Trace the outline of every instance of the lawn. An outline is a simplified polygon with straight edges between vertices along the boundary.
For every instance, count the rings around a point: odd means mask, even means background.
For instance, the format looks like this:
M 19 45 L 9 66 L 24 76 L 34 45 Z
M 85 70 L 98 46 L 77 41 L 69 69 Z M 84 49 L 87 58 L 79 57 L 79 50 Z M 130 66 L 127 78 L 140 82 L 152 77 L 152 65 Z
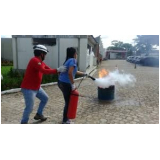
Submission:
M 8 75 L 7 74 L 10 70 L 10 69 L 14 67 L 12 66 L 1 66 L 1 73 L 4 77 L 4 75 Z

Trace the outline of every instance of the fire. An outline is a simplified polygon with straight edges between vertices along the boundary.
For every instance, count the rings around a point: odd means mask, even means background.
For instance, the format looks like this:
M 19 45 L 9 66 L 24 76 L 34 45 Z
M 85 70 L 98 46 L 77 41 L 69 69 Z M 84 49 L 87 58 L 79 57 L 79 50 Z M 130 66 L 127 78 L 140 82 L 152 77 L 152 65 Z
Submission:
M 99 72 L 99 78 L 101 78 L 107 76 L 109 73 L 107 70 L 103 69 L 100 71 Z

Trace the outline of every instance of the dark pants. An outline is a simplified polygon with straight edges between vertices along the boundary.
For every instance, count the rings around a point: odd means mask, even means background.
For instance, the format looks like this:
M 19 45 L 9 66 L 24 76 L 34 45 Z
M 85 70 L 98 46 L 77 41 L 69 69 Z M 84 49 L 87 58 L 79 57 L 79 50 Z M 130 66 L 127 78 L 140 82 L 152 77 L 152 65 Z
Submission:
M 59 81 L 58 82 L 58 86 L 60 89 L 62 91 L 65 102 L 65 104 L 63 114 L 63 122 L 66 122 L 68 120 L 67 115 L 69 103 L 71 91 L 71 85 L 68 83 L 63 82 Z

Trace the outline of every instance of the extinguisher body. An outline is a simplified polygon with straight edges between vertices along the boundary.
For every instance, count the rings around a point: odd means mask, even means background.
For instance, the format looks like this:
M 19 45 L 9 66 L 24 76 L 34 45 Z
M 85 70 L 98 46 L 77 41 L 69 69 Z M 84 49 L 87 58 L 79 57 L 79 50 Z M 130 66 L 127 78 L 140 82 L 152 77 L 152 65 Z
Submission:
M 75 91 L 71 91 L 71 93 L 69 103 L 68 109 L 67 116 L 69 119 L 75 119 L 76 117 L 77 108 L 78 104 L 79 94 L 77 90 L 73 90 Z

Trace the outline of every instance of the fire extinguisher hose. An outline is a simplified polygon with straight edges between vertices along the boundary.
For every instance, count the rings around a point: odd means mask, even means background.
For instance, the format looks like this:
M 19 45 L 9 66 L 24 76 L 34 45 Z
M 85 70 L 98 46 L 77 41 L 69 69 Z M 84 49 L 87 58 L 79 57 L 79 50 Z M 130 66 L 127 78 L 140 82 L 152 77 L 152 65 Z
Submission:
M 79 94 L 79 97 L 92 98 L 93 99 L 95 97 L 92 97 L 84 95 Z M 77 90 L 80 86 L 80 85 L 84 79 L 84 77 L 83 77 L 80 82 L 77 88 Z M 92 79 L 94 81 L 96 79 L 88 75 L 88 77 Z M 72 95 L 74 95 L 73 93 Z M 75 96 L 77 96 L 76 94 Z
M 77 88 L 77 90 L 80 86 L 80 85 L 84 79 L 84 77 L 83 77 L 80 82 Z

